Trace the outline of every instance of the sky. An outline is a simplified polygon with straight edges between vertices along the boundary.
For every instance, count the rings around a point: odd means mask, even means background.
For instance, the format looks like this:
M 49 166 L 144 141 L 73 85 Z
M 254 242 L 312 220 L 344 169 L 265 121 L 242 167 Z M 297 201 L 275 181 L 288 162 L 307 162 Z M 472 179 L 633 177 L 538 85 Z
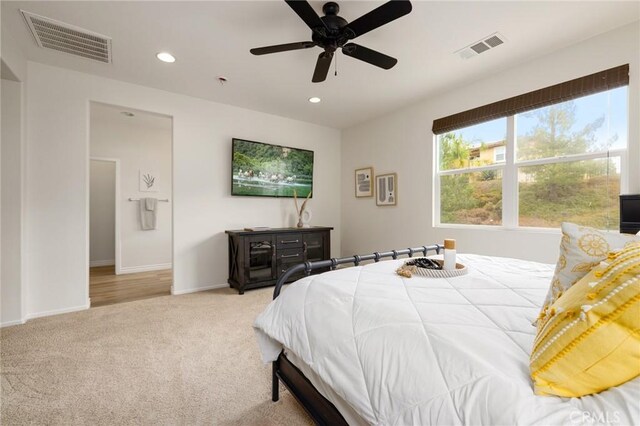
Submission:
M 617 140 L 611 148 L 623 148 L 627 147 L 628 95 L 628 86 L 619 88 L 572 100 L 576 107 L 575 114 L 576 121 L 572 128 L 572 132 L 581 130 L 586 125 L 601 117 L 605 118 L 603 125 L 596 132 L 599 145 L 602 145 L 614 135 L 619 135 Z M 491 142 L 506 139 L 506 118 L 499 119 L 458 130 L 454 132 L 462 135 L 464 140 L 473 141 L 473 146 L 479 146 L 481 142 Z M 516 126 L 519 135 L 525 135 L 530 132 L 538 119 L 528 113 L 516 115 Z

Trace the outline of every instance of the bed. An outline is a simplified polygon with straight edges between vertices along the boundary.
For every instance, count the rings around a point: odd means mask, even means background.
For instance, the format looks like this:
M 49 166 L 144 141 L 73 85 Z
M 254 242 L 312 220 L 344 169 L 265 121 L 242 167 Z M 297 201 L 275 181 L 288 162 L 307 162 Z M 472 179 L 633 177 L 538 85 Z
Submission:
M 440 245 L 297 265 L 291 273 L 331 266 L 332 271 L 299 279 L 280 294 L 281 285 L 276 287 L 273 301 L 256 320 L 254 325 L 264 362 L 273 362 L 273 401 L 278 399 L 278 380 L 285 384 L 318 424 L 440 425 L 469 424 L 501 425 L 530 424 L 640 424 L 640 377 L 596 395 L 579 398 L 542 397 L 534 395 L 529 374 L 529 353 L 536 329 L 532 326 L 548 288 L 554 266 L 521 260 L 473 255 L 459 255 L 458 260 L 469 268 L 468 276 L 447 279 L 398 276 L 394 271 L 405 261 L 397 258 L 403 254 L 440 252 Z M 353 262 L 356 267 L 336 269 L 339 264 Z M 359 265 L 363 260 L 374 260 L 371 264 Z

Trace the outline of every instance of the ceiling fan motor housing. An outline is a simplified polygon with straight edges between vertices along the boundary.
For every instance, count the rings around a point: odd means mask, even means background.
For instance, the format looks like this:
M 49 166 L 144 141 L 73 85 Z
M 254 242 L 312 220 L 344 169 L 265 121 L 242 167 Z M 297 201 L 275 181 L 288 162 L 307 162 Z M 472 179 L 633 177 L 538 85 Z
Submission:
M 323 5 L 323 12 L 325 16 L 320 17 L 325 26 L 314 28 L 312 32 L 312 40 L 319 46 L 323 48 L 328 52 L 332 52 L 343 46 L 347 43 L 350 37 L 347 34 L 348 31 L 342 31 L 348 23 L 345 19 L 337 15 L 340 9 L 338 4 L 334 2 L 328 2 Z

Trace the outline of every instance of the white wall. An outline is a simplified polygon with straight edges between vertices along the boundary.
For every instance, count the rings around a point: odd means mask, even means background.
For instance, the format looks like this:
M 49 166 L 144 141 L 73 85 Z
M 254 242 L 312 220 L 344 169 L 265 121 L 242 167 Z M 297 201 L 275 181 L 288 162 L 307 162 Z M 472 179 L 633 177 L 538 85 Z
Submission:
M 90 165 L 90 266 L 103 266 L 115 264 L 115 200 L 116 178 L 116 163 L 111 161 L 91 160 Z
M 640 25 L 635 23 L 566 48 L 530 62 L 504 71 L 468 86 L 462 87 L 344 131 L 342 142 L 342 250 L 344 255 L 442 242 L 445 237 L 458 239 L 458 251 L 513 257 L 555 263 L 558 251 L 559 233 L 530 230 L 502 230 L 433 228 L 433 135 L 431 131 L 433 120 L 438 118 L 627 63 L 630 63 L 629 140 L 630 175 L 628 184 L 629 192 L 640 192 L 640 33 Z M 398 171 L 398 207 L 376 207 L 374 199 L 356 199 L 353 194 L 353 169 L 371 165 L 375 168 L 375 174 Z
M 26 231 L 23 216 L 26 206 L 24 194 L 26 145 L 25 136 L 26 97 L 24 83 L 26 81 L 27 65 L 26 57 L 2 27 L 0 56 L 2 61 L 2 72 L 8 74 L 6 77 L 16 81 L 2 82 L 0 93 L 2 100 L 2 114 L 0 126 L 2 127 L 2 151 L 0 155 L 2 162 L 1 192 L 2 196 L 0 217 L 2 222 L 0 233 L 2 244 L 0 256 L 0 310 L 0 322 L 2 326 L 24 322 L 26 298 L 26 257 L 24 239 Z M 18 104 L 18 111 L 14 108 Z
M 120 193 L 119 197 L 120 241 L 119 273 L 139 272 L 145 270 L 164 269 L 171 268 L 172 256 L 172 202 L 159 202 L 157 209 L 157 228 L 153 230 L 140 230 L 139 202 L 129 202 L 128 198 L 151 197 L 173 201 L 171 167 L 172 122 L 170 117 L 136 111 L 134 117 L 128 117 L 120 113 L 125 109 L 92 103 L 90 123 L 90 157 L 116 158 L 120 160 Z M 159 192 L 139 192 L 139 174 L 141 170 L 157 173 L 156 180 Z
M 0 287 L 0 324 L 5 325 L 20 323 L 23 315 L 22 281 L 22 114 L 22 83 L 1 79 L 1 147 L 0 152 L 1 164 L 0 168 L 1 172 L 0 229 L 1 240 L 0 255 L 1 262 Z
M 8 67 L 13 75 L 21 82 L 25 82 L 27 74 L 27 60 L 24 53 L 14 41 L 12 36 L 9 35 L 5 26 L 0 28 L 1 47 L 0 52 L 2 60 Z
M 223 230 L 240 228 L 249 225 L 294 226 L 294 208 L 292 199 L 230 197 L 231 139 L 237 137 L 315 150 L 314 196 L 309 205 L 313 213 L 313 224 L 333 226 L 332 254 L 340 254 L 340 134 L 338 130 L 117 81 L 29 62 L 27 84 L 28 103 L 27 199 L 28 259 L 28 314 L 34 316 L 85 308 L 88 300 L 88 230 L 89 116 L 90 100 L 168 115 L 173 118 L 174 293 L 186 292 L 227 283 L 227 240 Z M 233 91 L 233 85 L 224 88 Z

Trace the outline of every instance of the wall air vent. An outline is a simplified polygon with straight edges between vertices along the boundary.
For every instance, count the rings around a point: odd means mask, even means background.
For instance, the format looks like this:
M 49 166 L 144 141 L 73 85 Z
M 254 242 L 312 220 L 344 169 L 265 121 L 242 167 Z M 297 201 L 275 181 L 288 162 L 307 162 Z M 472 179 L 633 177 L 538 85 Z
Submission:
M 111 63 L 112 59 L 111 50 L 111 38 L 68 24 L 21 10 L 21 12 L 38 46 L 59 51 L 105 63 Z
M 506 40 L 502 35 L 498 33 L 494 33 L 463 48 L 454 53 L 458 55 L 463 59 L 469 59 L 492 49 L 504 43 Z

